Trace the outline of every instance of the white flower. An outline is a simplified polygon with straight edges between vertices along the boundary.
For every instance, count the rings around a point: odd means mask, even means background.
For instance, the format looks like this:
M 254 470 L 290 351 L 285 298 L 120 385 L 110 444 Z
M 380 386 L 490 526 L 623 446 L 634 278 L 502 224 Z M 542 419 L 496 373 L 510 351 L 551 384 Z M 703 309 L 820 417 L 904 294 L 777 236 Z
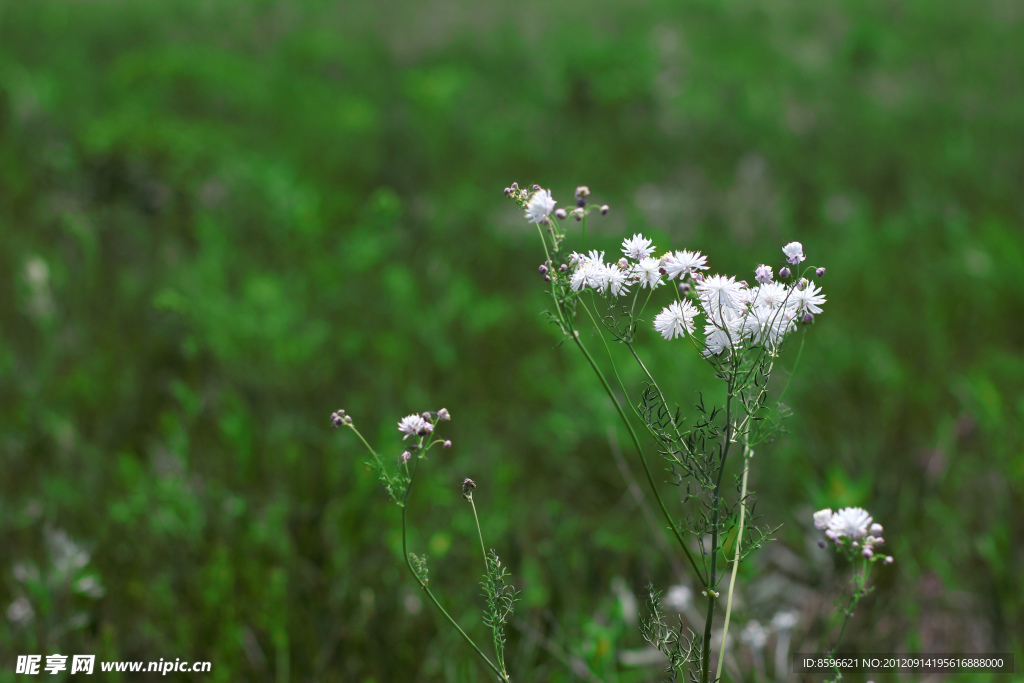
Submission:
M 792 292 L 788 305 L 794 306 L 797 312 L 808 312 L 814 314 L 820 314 L 822 310 L 819 305 L 826 303 L 826 299 L 820 287 L 816 287 L 813 283 L 808 283 L 804 289 L 797 289 Z
M 711 325 L 705 325 L 705 331 L 706 337 L 705 344 L 705 348 L 702 354 L 706 359 L 713 355 L 720 355 L 723 351 L 733 348 L 734 338 L 730 338 L 730 333 Z
M 425 420 L 419 415 L 414 414 L 404 417 L 398 424 L 398 430 L 406 435 L 402 438 L 404 440 L 411 436 L 422 436 L 428 434 L 433 431 L 433 426 Z
M 799 242 L 791 242 L 781 249 L 787 258 L 787 262 L 793 265 L 796 265 L 805 260 L 802 248 L 802 244 Z
M 826 509 L 820 510 L 814 513 L 813 518 L 815 527 L 820 530 L 823 530 L 827 528 L 834 512 L 829 508 Z
M 626 257 L 630 258 L 637 261 L 648 258 L 654 250 L 652 244 L 652 240 L 645 238 L 640 234 L 634 234 L 632 238 L 624 239 L 622 245 L 622 251 Z
M 793 611 L 783 611 L 775 614 L 772 619 L 771 624 L 772 628 L 778 631 L 788 631 L 795 627 L 799 620 L 799 616 L 797 612 Z
M 550 190 L 541 189 L 537 191 L 531 196 L 527 205 L 525 217 L 531 222 L 536 223 L 542 223 L 554 209 L 556 204 L 552 197 Z
M 696 308 L 688 301 L 676 301 L 671 304 L 654 318 L 654 329 L 660 333 L 666 339 L 670 340 L 676 337 L 684 337 L 687 333 L 692 334 L 694 330 L 693 319 L 697 312 Z
M 772 267 L 764 264 L 761 264 L 755 271 L 755 280 L 762 284 L 767 284 L 773 281 L 773 276 Z
M 844 508 L 835 513 L 829 521 L 827 530 L 833 534 L 829 536 L 835 540 L 841 537 L 845 537 L 855 540 L 865 537 L 872 522 L 872 518 L 868 512 L 861 508 Z
M 608 288 L 614 296 L 620 296 L 624 294 L 628 294 L 628 288 L 631 284 L 629 280 L 628 273 L 622 270 L 618 266 L 608 264 L 603 267 L 603 288 Z
M 706 262 L 707 258 L 698 251 L 694 252 L 684 250 L 667 254 L 662 257 L 662 267 L 664 267 L 668 275 L 668 279 L 672 279 L 678 276 L 681 280 L 688 274 L 695 274 L 700 270 L 707 270 Z
M 780 283 L 774 282 L 762 284 L 753 290 L 754 294 L 752 305 L 763 305 L 772 308 L 776 308 L 786 303 L 789 295 L 789 289 Z
M 661 284 L 660 261 L 653 258 L 645 258 L 633 267 L 633 272 L 642 287 L 656 288 Z
M 742 302 L 740 291 L 746 286 L 741 282 L 736 282 L 733 276 L 712 275 L 703 279 L 703 281 L 697 284 L 697 289 L 705 310 L 710 316 L 722 308 L 739 308 Z

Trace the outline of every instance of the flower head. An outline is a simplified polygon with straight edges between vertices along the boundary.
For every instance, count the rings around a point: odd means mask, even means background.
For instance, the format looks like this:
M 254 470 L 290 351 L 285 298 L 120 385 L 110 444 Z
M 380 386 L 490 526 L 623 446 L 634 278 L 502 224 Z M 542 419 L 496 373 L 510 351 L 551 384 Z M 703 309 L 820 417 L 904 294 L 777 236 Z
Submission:
M 630 238 L 624 239 L 622 245 L 622 251 L 626 257 L 630 258 L 637 261 L 648 258 L 654 250 L 651 240 L 644 237 L 639 233 Z
M 711 316 L 723 308 L 738 308 L 741 302 L 740 291 L 744 287 L 743 283 L 736 282 L 733 276 L 712 275 L 703 279 L 703 281 L 696 286 L 704 308 Z
M 839 538 L 845 537 L 856 540 L 867 536 L 872 520 L 871 516 L 864 508 L 844 508 L 835 513 L 828 522 L 829 537 L 838 542 Z
M 643 258 L 639 263 L 634 266 L 633 272 L 642 287 L 657 288 L 661 283 L 660 261 L 653 258 Z
M 772 282 L 773 278 L 772 267 L 762 263 L 755 271 L 755 280 L 762 284 L 767 284 Z
M 398 423 L 398 430 L 404 434 L 403 441 L 410 436 L 425 436 L 433 431 L 433 425 L 424 420 L 422 416 L 413 414 L 405 417 Z
M 654 329 L 660 333 L 666 339 L 670 340 L 676 337 L 683 337 L 688 333 L 692 334 L 694 330 L 693 319 L 697 313 L 696 308 L 688 301 L 676 301 L 671 304 L 654 318 Z
M 829 508 L 821 510 L 814 513 L 813 518 L 815 527 L 820 530 L 825 530 L 828 526 L 833 514 L 832 510 Z
M 707 257 L 698 251 L 694 252 L 683 250 L 669 253 L 662 257 L 662 267 L 666 270 L 669 280 L 676 277 L 683 278 L 688 274 L 695 274 L 699 271 L 708 269 L 706 263 Z
M 554 209 L 556 204 L 552 197 L 550 190 L 538 189 L 530 198 L 527 205 L 525 217 L 531 222 L 536 223 L 542 223 Z
M 805 255 L 803 254 L 802 245 L 800 242 L 792 242 L 781 248 L 787 258 L 787 262 L 793 265 L 797 265 L 806 259 Z
M 796 288 L 792 293 L 789 300 L 789 305 L 794 306 L 797 312 L 807 312 L 813 314 L 819 314 L 823 311 L 820 306 L 826 302 L 826 299 L 822 292 L 821 288 L 812 283 L 808 283 L 803 289 Z

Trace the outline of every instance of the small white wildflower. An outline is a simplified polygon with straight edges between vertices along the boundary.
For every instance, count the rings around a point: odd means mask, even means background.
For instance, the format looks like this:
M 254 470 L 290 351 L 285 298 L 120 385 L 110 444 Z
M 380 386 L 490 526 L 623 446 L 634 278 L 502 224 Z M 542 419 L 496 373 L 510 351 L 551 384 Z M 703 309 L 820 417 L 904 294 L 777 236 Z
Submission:
M 627 257 L 637 261 L 648 258 L 654 250 L 651 240 L 638 233 L 633 235 L 633 237 L 624 239 L 622 245 L 622 252 Z
M 791 295 L 788 304 L 794 307 L 797 312 L 808 312 L 812 314 L 819 314 L 823 311 L 820 306 L 826 302 L 826 299 L 822 292 L 821 288 L 810 283 L 803 289 L 796 289 Z
M 628 273 L 619 268 L 614 265 L 606 265 L 604 268 L 604 276 L 607 287 L 614 296 L 620 296 L 628 293 L 628 288 L 631 284 L 629 278 Z
M 820 530 L 828 528 L 831 519 L 833 515 L 831 508 L 825 508 L 827 509 L 820 510 L 814 513 L 813 518 L 815 527 Z
M 706 336 L 705 343 L 705 348 L 702 354 L 706 359 L 713 355 L 719 355 L 724 351 L 733 347 L 734 341 L 727 332 L 712 325 L 705 325 L 705 332 Z
M 695 274 L 699 271 L 708 269 L 706 263 L 707 257 L 698 251 L 694 252 L 685 250 L 673 252 L 662 256 L 662 266 L 666 271 L 669 280 L 678 277 L 682 279 L 688 274 Z
M 767 630 L 756 620 L 752 620 L 747 623 L 740 636 L 741 640 L 754 650 L 762 650 L 766 643 L 769 635 Z
M 556 203 L 552 197 L 550 190 L 539 189 L 531 196 L 527 205 L 525 217 L 532 223 L 543 223 L 554 210 Z
M 671 304 L 654 318 L 654 329 L 660 333 L 667 340 L 685 336 L 687 333 L 692 334 L 694 330 L 693 319 L 697 313 L 696 308 L 688 301 L 676 301 Z
M 744 284 L 736 282 L 733 276 L 712 275 L 703 279 L 703 281 L 697 284 L 697 289 L 705 310 L 711 316 L 715 311 L 725 308 L 739 308 L 741 304 L 740 291 L 744 288 Z
M 772 283 L 773 277 L 772 267 L 764 264 L 761 264 L 755 271 L 755 280 L 762 284 Z
M 403 441 L 410 436 L 422 436 L 432 432 L 433 426 L 421 417 L 423 416 L 413 414 L 405 417 L 398 423 L 398 430 L 404 434 Z
M 793 265 L 796 265 L 804 261 L 806 257 L 803 253 L 801 242 L 792 242 L 781 248 L 787 258 L 787 262 Z
M 872 522 L 872 518 L 868 512 L 861 508 L 844 508 L 835 513 L 830 520 L 828 526 L 829 531 L 833 532 L 836 538 L 846 537 L 855 540 L 865 537 Z
M 660 261 L 653 258 L 644 258 L 639 263 L 634 266 L 633 272 L 642 287 L 656 288 L 662 284 L 660 268 Z

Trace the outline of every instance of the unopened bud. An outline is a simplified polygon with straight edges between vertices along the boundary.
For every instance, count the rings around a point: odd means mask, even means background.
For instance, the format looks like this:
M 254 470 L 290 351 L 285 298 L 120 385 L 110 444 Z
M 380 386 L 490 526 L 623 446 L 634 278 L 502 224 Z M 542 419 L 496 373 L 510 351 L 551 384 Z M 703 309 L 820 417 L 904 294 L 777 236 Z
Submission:
M 814 316 L 810 312 L 806 312 L 802 318 L 802 322 L 805 324 L 811 324 L 814 320 Z
M 505 189 L 504 187 L 504 192 L 505 196 L 509 196 L 512 192 L 512 190 L 510 187 L 506 187 Z
M 559 272 L 565 273 L 568 269 L 568 268 L 567 264 L 562 263 L 559 267 Z
M 790 277 L 791 273 L 790 269 L 784 266 L 779 270 L 778 274 L 780 278 L 785 279 Z
M 466 478 L 462 485 L 462 493 L 464 497 L 468 500 L 472 500 L 472 493 L 476 486 L 475 482 L 471 478 Z
M 575 199 L 579 200 L 587 198 L 590 194 L 590 189 L 586 186 L 580 186 L 576 188 L 575 195 Z
M 684 295 L 688 294 L 691 289 L 690 283 L 686 282 L 681 282 L 678 286 L 680 293 Z
M 825 274 L 826 270 L 824 267 L 818 267 L 815 272 L 816 276 L 820 278 L 821 277 Z
M 624 257 L 623 257 L 618 260 L 618 265 L 620 269 L 624 270 L 628 269 L 629 264 L 628 260 Z
M 886 556 L 885 561 L 886 564 L 891 564 L 895 561 L 894 560 L 893 556 Z
M 438 412 L 437 416 L 439 421 L 449 421 L 451 418 L 449 411 L 445 408 L 441 408 Z
M 408 462 L 409 461 L 411 457 L 411 453 L 409 451 L 405 451 L 401 454 L 400 459 L 403 464 Z
M 605 204 L 600 207 L 600 211 L 601 215 L 607 215 L 607 214 L 609 210 L 609 206 Z
M 442 447 L 446 449 L 451 448 L 452 444 L 451 440 L 445 440 L 442 445 Z
M 541 275 L 546 275 L 548 272 L 548 268 L 547 266 L 542 264 L 543 265 L 540 265 L 538 270 Z
M 563 208 L 558 208 L 555 212 L 556 218 L 562 220 L 566 219 L 568 215 L 567 211 Z

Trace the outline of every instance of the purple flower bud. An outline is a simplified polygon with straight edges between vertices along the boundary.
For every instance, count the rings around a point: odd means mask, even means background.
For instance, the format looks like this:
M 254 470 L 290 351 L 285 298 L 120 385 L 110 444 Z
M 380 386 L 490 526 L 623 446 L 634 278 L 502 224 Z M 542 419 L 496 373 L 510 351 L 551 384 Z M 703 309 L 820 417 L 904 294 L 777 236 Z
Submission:
M 504 187 L 504 192 L 505 196 L 509 196 L 512 192 L 512 190 L 510 187 L 506 187 L 505 189 Z
M 802 322 L 805 324 L 809 324 L 814 322 L 814 317 L 811 313 L 807 312 L 802 318 Z
M 576 200 L 577 207 L 582 208 L 586 206 L 586 200 L 582 198 L 580 198 Z
M 557 219 L 563 220 L 567 218 L 568 212 L 563 208 L 559 208 L 554 212 Z
M 544 281 L 546 282 L 550 282 L 551 278 L 550 275 L 545 274 L 543 277 Z
M 559 272 L 563 273 L 567 272 L 568 268 L 567 264 L 562 263 L 559 267 Z
M 883 532 L 883 526 L 877 523 L 873 523 L 870 528 L 870 534 L 874 536 L 880 536 Z
M 600 211 L 601 215 L 607 215 L 607 214 L 609 210 L 609 206 L 605 204 L 600 207 Z
M 516 191 L 519 189 L 518 184 L 517 182 L 513 182 L 510 187 L 512 189 L 510 190 Z
M 471 500 L 472 496 L 472 492 L 476 487 L 475 483 L 471 478 L 466 478 L 463 483 L 462 488 L 463 495 L 467 500 Z
M 445 408 L 441 408 L 438 412 L 437 416 L 439 421 L 449 421 L 451 418 L 449 411 Z
M 801 278 L 797 284 L 797 290 L 804 291 L 809 283 L 806 278 Z
M 532 191 L 534 191 L 535 192 L 540 190 L 541 188 L 538 184 L 534 184 L 532 187 Z
M 451 440 L 446 440 L 442 443 L 443 448 L 447 449 L 451 447 L 452 443 Z
M 817 543 L 818 547 L 821 548 L 825 548 L 826 546 L 826 542 L 823 540 L 818 540 Z
M 547 266 L 542 264 L 543 265 L 540 265 L 538 270 L 541 275 L 546 275 L 548 272 L 548 268 Z
M 873 551 L 871 547 L 865 547 L 862 552 L 862 555 L 866 558 L 871 558 L 873 555 Z
M 784 266 L 779 270 L 778 274 L 780 278 L 785 279 L 790 277 L 791 273 L 790 269 Z
M 818 267 L 815 272 L 816 276 L 820 278 L 821 277 L 825 274 L 826 270 L 824 267 Z
M 331 414 L 331 418 L 332 424 L 335 429 L 340 427 L 344 423 L 344 419 L 343 411 L 339 411 Z
M 681 294 L 686 295 L 690 292 L 691 286 L 689 282 L 681 282 L 678 286 L 679 290 Z
M 891 564 L 895 561 L 894 560 L 893 556 L 886 556 L 885 561 L 886 564 Z
M 408 462 L 409 461 L 411 457 L 411 453 L 408 451 L 404 451 L 401 455 L 400 457 L 403 464 Z

